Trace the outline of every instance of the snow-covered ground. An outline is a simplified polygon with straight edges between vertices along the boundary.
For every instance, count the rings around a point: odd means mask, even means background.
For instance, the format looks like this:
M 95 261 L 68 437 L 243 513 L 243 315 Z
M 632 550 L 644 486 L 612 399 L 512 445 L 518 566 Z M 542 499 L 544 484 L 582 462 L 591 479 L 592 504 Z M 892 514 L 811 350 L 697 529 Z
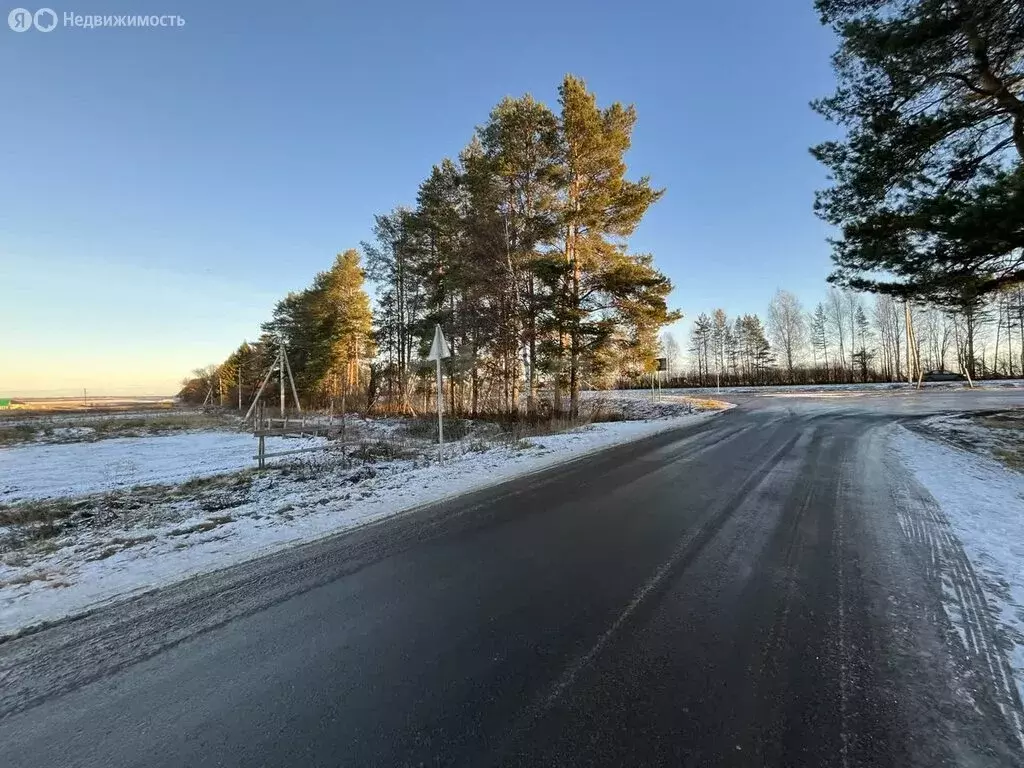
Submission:
M 316 452 L 298 462 L 259 475 L 249 472 L 227 474 L 185 494 L 166 488 L 138 488 L 102 497 L 103 507 L 89 508 L 89 498 L 80 501 L 87 515 L 53 537 L 21 546 L 0 563 L 0 634 L 13 633 L 28 626 L 83 612 L 100 604 L 387 517 L 409 509 L 498 483 L 603 449 L 713 416 L 713 412 L 692 414 L 688 401 L 670 397 L 657 404 L 627 398 L 634 412 L 655 417 L 647 420 L 600 423 L 577 431 L 498 444 L 469 439 L 451 445 L 445 463 L 440 466 L 426 453 L 376 462 L 348 463 L 335 451 Z M 29 453 L 16 460 L 20 471 L 32 474 L 36 481 L 18 479 L 6 468 L 4 484 L 20 483 L 23 493 L 44 493 L 46 481 L 74 492 L 111 489 L 110 481 L 131 486 L 130 478 L 164 485 L 202 473 L 215 473 L 252 464 L 253 437 L 212 433 L 145 439 L 142 444 L 111 440 L 82 447 L 114 446 L 111 456 L 122 463 L 121 476 L 105 475 L 98 461 L 75 475 L 75 461 L 86 457 L 72 452 L 59 460 L 64 473 L 32 467 L 47 454 Z
M 764 386 L 706 387 L 663 390 L 667 393 L 697 397 L 714 397 L 718 395 L 738 394 L 768 396 L 811 394 L 821 396 L 830 393 L 853 393 L 886 392 L 916 389 L 916 384 L 911 386 L 903 382 L 879 382 L 873 383 L 782 385 Z M 1005 380 L 987 380 L 975 382 L 975 387 L 979 389 L 1009 389 L 1024 388 L 1024 379 L 1009 379 Z M 967 387 L 967 382 L 923 382 L 922 388 L 931 390 L 962 389 Z
M 27 444 L 0 450 L 0 504 L 27 500 L 82 495 L 142 485 L 177 484 L 191 479 L 235 471 L 255 465 L 253 459 L 257 449 L 256 440 L 251 434 L 232 432 L 193 432 L 162 436 L 111 439 L 98 442 L 75 442 L 63 444 Z M 314 439 L 299 440 L 272 436 L 265 441 L 269 453 L 322 444 L 322 440 Z
M 893 438 L 898 454 L 917 479 L 938 503 L 979 578 L 989 607 L 997 619 L 1007 643 L 1012 644 L 1011 664 L 1020 696 L 1024 700 L 1024 476 L 989 458 L 923 437 L 916 432 L 900 427 Z M 950 603 L 946 611 L 959 611 L 950 592 Z M 951 615 L 955 625 L 957 616 Z

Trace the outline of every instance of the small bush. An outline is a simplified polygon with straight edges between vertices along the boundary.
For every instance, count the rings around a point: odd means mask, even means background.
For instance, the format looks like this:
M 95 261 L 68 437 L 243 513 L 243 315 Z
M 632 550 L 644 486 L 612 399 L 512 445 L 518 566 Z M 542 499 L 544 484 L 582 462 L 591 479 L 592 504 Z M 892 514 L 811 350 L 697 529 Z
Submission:
M 28 526 L 40 524 L 50 524 L 69 518 L 77 506 L 69 500 L 64 499 L 50 500 L 29 501 L 0 507 L 0 526 Z
M 409 437 L 417 439 L 435 441 L 437 437 L 437 421 L 436 416 L 426 416 L 408 419 L 402 426 L 401 433 Z M 445 417 L 444 422 L 444 436 L 446 441 L 455 441 L 463 439 L 472 432 L 473 422 L 467 419 Z
M 222 525 L 234 522 L 234 518 L 230 516 L 220 516 L 216 517 L 212 517 L 207 520 L 188 527 L 173 530 L 168 533 L 169 536 L 185 536 L 197 533 L 208 532 Z
M 34 440 L 36 433 L 35 428 L 29 425 L 17 425 L 10 427 L 0 427 L 0 445 L 11 445 L 23 442 L 28 442 Z
M 383 461 L 410 458 L 417 454 L 395 441 L 381 439 L 362 443 L 349 454 L 351 458 L 367 462 Z
M 529 437 L 535 437 L 562 433 L 592 423 L 591 413 L 575 420 L 566 416 L 544 416 L 539 414 L 532 416 L 519 415 L 518 417 L 499 422 L 504 436 L 513 442 Z M 614 420 L 610 418 L 605 420 Z
M 48 581 L 50 578 L 50 574 L 43 571 L 31 571 L 15 576 L 7 581 L 0 581 L 0 588 L 12 586 L 25 585 L 29 584 L 35 581 Z

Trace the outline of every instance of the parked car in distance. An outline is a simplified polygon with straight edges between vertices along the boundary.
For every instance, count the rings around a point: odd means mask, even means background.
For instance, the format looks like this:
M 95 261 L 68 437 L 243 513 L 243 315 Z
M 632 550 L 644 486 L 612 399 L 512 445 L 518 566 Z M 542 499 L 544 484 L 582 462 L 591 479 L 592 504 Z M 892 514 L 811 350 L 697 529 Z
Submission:
M 930 371 L 925 373 L 922 378 L 923 381 L 928 382 L 959 381 L 965 381 L 966 377 L 962 374 L 954 372 L 943 371 Z

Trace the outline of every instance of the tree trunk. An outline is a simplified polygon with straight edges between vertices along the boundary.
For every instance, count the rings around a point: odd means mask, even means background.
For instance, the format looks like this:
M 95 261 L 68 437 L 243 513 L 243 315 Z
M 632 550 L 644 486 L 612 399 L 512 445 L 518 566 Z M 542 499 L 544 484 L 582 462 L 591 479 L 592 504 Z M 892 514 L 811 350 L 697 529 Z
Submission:
M 1023 377 L 1024 375 L 1024 288 L 1018 286 L 1017 291 L 1018 325 L 1020 336 L 1020 353 L 1021 371 Z
M 479 380 L 477 364 L 478 348 L 478 333 L 475 328 L 472 337 L 471 386 L 471 414 L 475 419 L 479 413 Z
M 973 307 L 966 315 L 967 351 L 967 367 L 971 379 L 976 379 L 975 352 L 975 321 Z
M 528 293 L 529 301 L 527 326 L 528 330 L 529 362 L 527 408 L 528 413 L 532 415 L 536 412 L 537 373 L 536 368 L 537 356 L 536 297 L 534 279 L 531 275 L 528 285 Z

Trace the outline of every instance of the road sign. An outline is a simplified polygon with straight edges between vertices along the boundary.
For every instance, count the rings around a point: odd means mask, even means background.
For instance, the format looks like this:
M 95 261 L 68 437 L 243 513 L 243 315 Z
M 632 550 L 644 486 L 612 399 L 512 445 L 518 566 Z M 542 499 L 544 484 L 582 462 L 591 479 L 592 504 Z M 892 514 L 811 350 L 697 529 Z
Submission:
M 7 398 L 0 398 L 0 408 L 11 408 L 11 399 Z
M 443 405 L 441 359 L 451 357 L 451 351 L 443 335 L 440 325 L 436 325 L 434 338 L 427 359 L 436 361 L 437 399 L 439 461 L 443 463 L 443 420 L 442 415 Z
M 668 359 L 665 357 L 659 357 L 661 358 L 656 358 L 657 368 L 658 371 L 668 371 Z
M 436 325 L 435 334 L 427 360 L 435 360 L 440 361 L 441 359 L 451 357 L 451 352 L 449 346 L 443 335 L 440 325 Z

